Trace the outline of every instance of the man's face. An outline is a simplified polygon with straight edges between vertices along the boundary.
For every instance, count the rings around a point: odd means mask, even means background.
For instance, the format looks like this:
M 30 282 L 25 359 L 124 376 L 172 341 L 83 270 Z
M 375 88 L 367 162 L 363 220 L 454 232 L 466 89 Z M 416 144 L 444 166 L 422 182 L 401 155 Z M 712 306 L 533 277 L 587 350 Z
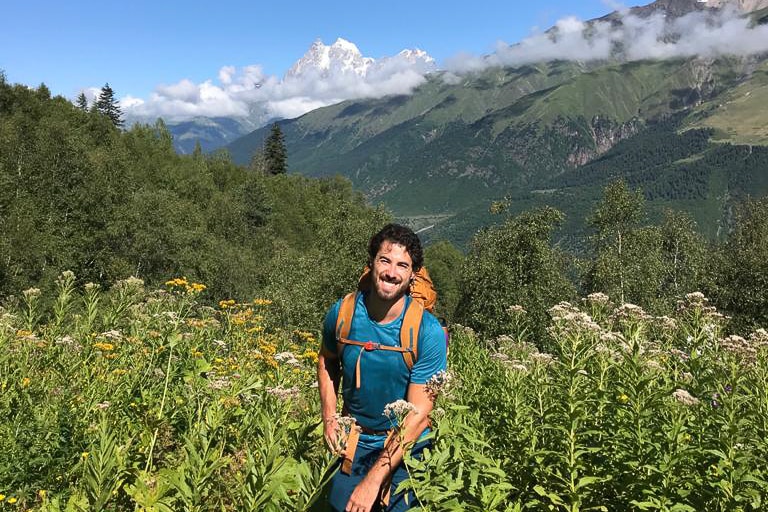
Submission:
M 384 240 L 372 263 L 373 289 L 379 298 L 386 301 L 390 301 L 398 299 L 407 293 L 413 274 L 411 257 L 403 245 Z

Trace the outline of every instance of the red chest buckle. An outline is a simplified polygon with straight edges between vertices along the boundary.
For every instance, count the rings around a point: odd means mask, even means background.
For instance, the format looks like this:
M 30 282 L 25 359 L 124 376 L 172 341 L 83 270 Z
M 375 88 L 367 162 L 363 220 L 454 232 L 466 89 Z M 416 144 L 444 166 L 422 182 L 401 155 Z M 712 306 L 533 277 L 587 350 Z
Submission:
M 376 349 L 376 344 L 375 344 L 371 341 L 367 341 L 369 342 L 366 342 L 363 348 L 367 351 L 372 351 Z

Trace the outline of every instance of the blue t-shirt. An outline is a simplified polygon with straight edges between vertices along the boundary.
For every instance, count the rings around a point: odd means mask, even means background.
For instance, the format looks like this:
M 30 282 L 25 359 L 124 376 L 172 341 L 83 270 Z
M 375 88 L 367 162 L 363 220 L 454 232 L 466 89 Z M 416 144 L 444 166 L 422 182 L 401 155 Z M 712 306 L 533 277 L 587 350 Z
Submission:
M 345 345 L 342 354 L 342 395 L 346 410 L 364 427 L 377 431 L 385 431 L 392 427 L 389 419 L 383 415 L 384 406 L 399 399 L 406 399 L 408 384 L 424 384 L 434 375 L 447 369 L 447 350 L 444 330 L 435 316 L 425 310 L 419 332 L 417 357 L 410 373 L 401 352 L 385 350 L 365 351 L 360 358 L 360 389 L 356 388 L 355 370 L 358 358 L 363 348 L 355 345 Z M 405 311 L 412 298 L 406 295 L 406 304 L 400 316 L 392 322 L 381 324 L 371 319 L 365 307 L 365 293 L 358 293 L 348 339 L 363 342 L 371 342 L 400 347 L 400 331 Z M 336 323 L 341 303 L 341 299 L 331 307 L 325 318 L 323 333 L 323 344 L 327 351 L 337 354 Z

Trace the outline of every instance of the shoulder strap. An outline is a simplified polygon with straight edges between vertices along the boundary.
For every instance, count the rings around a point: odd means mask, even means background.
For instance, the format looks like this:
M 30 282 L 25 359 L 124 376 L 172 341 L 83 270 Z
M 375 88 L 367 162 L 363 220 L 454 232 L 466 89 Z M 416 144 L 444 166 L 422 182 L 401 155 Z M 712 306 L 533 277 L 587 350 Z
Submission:
M 336 323 L 336 337 L 337 341 L 342 338 L 348 338 L 356 304 L 357 292 L 349 292 L 342 300 L 339 310 Z
M 404 359 L 409 371 L 411 370 L 418 356 L 418 341 L 420 326 L 424 310 L 424 305 L 418 300 L 411 300 L 405 312 L 400 332 L 400 339 L 401 347 L 404 349 L 403 354 Z

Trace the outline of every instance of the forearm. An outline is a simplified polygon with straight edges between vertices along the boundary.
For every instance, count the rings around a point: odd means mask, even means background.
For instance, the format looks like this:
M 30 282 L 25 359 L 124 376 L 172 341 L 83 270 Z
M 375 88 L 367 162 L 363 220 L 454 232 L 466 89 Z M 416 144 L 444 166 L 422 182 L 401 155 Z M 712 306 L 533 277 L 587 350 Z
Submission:
M 385 446 L 376 463 L 369 471 L 365 479 L 378 486 L 382 484 L 396 469 L 401 463 L 404 457 L 404 451 L 409 448 L 417 441 L 424 431 L 430 425 L 429 412 L 424 413 L 418 412 L 411 412 L 405 419 L 402 426 L 398 429 L 389 437 Z
M 332 418 L 337 411 L 337 397 L 340 380 L 340 371 L 338 359 L 332 358 L 321 352 L 318 361 L 317 375 L 318 385 L 321 403 L 321 414 L 324 421 Z

